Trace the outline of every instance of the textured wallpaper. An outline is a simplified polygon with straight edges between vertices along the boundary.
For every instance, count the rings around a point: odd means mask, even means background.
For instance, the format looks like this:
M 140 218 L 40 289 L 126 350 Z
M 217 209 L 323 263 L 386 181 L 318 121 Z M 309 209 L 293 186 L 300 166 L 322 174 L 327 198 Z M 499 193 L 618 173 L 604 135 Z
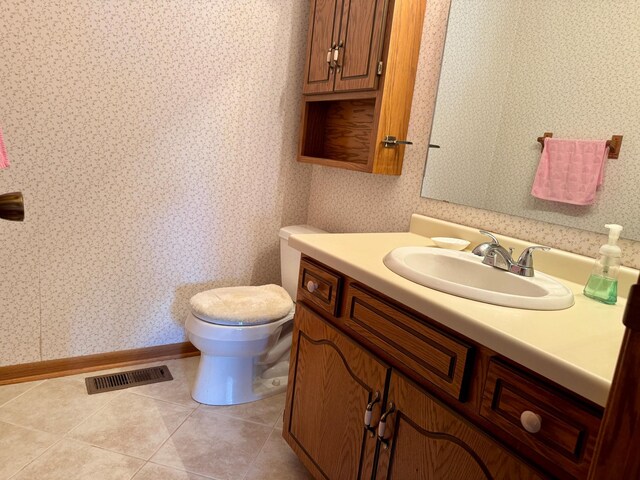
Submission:
M 35 3 L 16 0 L 4 0 L 0 12 L 0 120 L 12 166 L 0 173 L 0 192 L 24 191 L 27 220 L 23 223 L 0 222 L 0 365 L 13 364 L 185 341 L 182 325 L 190 296 L 209 287 L 279 282 L 278 228 L 285 224 L 305 223 L 311 168 L 294 162 L 309 2 L 296 0 L 110 1 L 61 0 Z
M 445 54 L 431 142 L 443 144 L 443 149 L 429 152 L 423 193 L 427 196 L 603 233 L 606 222 L 624 225 L 623 237 L 640 239 L 640 211 L 627 205 L 637 205 L 640 199 L 637 186 L 640 178 L 640 144 L 636 141 L 640 134 L 637 113 L 640 109 L 640 54 L 640 6 L 636 0 L 616 1 L 617 28 L 602 28 L 603 13 L 608 16 L 607 2 L 503 0 L 499 1 L 456 0 L 452 3 Z M 595 205 L 578 206 L 536 199 L 530 193 L 540 157 L 540 146 L 535 140 L 547 130 L 559 138 L 609 139 L 612 134 L 625 134 L 620 158 L 606 161 L 604 184 L 598 191 Z M 626 59 L 611 63 L 611 58 Z
M 417 143 L 407 151 L 402 177 L 384 177 L 295 163 L 308 9 L 308 2 L 300 0 L 113 1 L 55 0 L 35 3 L 5 0 L 0 11 L 0 120 L 12 166 L 0 173 L 0 193 L 22 189 L 26 197 L 25 223 L 0 222 L 0 366 L 184 341 L 183 320 L 192 294 L 213 287 L 278 281 L 278 227 L 307 221 L 333 231 L 380 231 L 407 230 L 411 213 L 418 212 L 593 256 L 604 237 L 586 232 L 419 198 L 446 23 L 448 0 L 430 0 L 408 136 Z M 640 243 L 623 242 L 626 264 L 640 266 Z
M 428 2 L 408 135 L 415 145 L 406 149 L 402 176 L 396 177 L 386 177 L 317 166 L 313 167 L 308 223 L 333 231 L 355 232 L 407 230 L 411 213 L 419 213 L 507 235 L 589 256 L 595 256 L 600 245 L 606 241 L 606 236 L 577 229 L 439 201 L 421 198 L 420 193 L 427 150 L 428 132 L 430 131 L 448 14 L 449 0 L 432 0 Z M 619 243 L 623 249 L 623 264 L 640 269 L 640 242 L 623 240 Z M 627 207 L 637 210 L 637 203 Z

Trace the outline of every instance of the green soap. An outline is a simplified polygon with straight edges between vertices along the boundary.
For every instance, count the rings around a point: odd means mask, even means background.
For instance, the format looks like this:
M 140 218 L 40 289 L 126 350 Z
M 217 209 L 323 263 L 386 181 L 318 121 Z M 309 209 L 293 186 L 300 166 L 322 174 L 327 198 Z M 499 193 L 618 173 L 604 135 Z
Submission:
M 617 280 L 599 275 L 592 274 L 589 279 L 584 289 L 585 296 L 604 303 L 614 305 L 617 300 Z

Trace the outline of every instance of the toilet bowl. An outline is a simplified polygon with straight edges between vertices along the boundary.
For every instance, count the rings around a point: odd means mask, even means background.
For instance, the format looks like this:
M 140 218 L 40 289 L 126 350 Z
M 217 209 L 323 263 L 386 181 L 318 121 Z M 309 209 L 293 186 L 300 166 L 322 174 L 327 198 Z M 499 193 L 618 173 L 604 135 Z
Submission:
M 293 311 L 283 318 L 270 323 L 252 326 L 239 326 L 217 325 L 206 322 L 190 313 L 187 318 L 185 327 L 189 333 L 189 338 L 192 344 L 201 351 L 201 358 L 191 395 L 197 402 L 212 405 L 230 405 L 249 402 L 284 391 L 287 385 L 288 357 L 291 341 L 290 337 L 283 340 L 289 343 L 281 356 L 286 358 L 275 358 L 272 363 L 261 363 L 260 359 L 277 345 L 283 325 L 292 322 Z M 269 369 L 275 367 L 278 362 L 284 362 L 279 371 Z
M 300 233 L 326 233 L 316 228 L 304 225 L 285 227 L 280 230 L 281 271 L 283 287 L 272 285 L 249 287 L 230 287 L 214 289 L 199 293 L 191 299 L 191 309 L 185 321 L 185 330 L 190 341 L 202 353 L 191 395 L 197 402 L 210 405 L 232 405 L 253 401 L 286 391 L 294 311 L 294 302 L 300 258 L 300 253 L 288 246 L 289 235 Z

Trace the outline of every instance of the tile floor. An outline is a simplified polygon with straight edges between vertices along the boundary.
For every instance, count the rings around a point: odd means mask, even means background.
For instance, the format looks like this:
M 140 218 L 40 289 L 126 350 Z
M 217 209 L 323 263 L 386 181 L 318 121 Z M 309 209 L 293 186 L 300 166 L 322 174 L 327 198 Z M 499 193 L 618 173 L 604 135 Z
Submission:
M 195 373 L 199 356 L 150 364 L 167 364 L 174 378 L 172 381 L 88 396 L 84 384 L 84 377 L 113 371 L 134 369 L 138 366 L 0 387 L 0 480 L 111 480 L 122 479 L 145 480 L 295 480 L 312 478 L 281 437 L 284 394 L 249 404 L 225 407 L 202 406 L 190 398 L 189 385 Z

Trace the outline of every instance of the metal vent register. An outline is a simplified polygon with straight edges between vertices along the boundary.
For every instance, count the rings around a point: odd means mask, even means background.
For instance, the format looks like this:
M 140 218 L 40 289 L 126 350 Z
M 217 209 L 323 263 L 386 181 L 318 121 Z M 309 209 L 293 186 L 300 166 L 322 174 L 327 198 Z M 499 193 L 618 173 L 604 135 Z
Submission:
M 93 394 L 116 390 L 125 389 L 131 387 L 173 380 L 171 373 L 166 365 L 153 367 L 92 377 L 87 377 L 85 380 L 88 394 Z

